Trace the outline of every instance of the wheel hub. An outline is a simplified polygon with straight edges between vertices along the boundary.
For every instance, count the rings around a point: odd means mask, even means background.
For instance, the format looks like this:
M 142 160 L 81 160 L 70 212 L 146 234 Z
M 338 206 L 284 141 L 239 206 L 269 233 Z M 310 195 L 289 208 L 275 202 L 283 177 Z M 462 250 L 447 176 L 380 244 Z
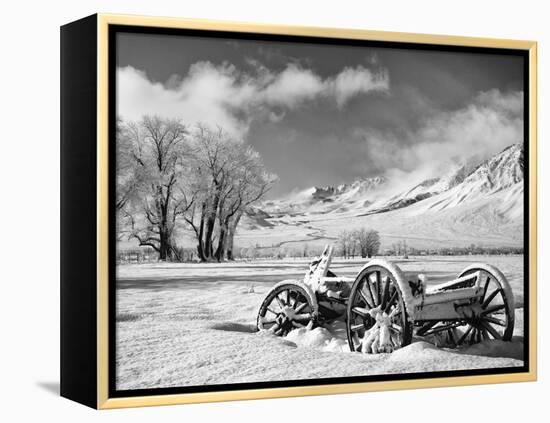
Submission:
M 284 315 L 287 319 L 292 320 L 295 318 L 296 314 L 295 310 L 291 307 L 284 307 L 283 312 Z

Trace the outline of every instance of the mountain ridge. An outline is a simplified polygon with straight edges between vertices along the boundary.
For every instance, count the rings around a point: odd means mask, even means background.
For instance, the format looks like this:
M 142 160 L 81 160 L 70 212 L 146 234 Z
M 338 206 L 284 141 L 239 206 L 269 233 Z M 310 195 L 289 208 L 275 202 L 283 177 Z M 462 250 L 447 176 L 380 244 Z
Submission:
M 456 165 L 440 176 L 410 183 L 407 187 L 403 179 L 395 181 L 385 177 L 359 179 L 351 183 L 321 187 L 313 187 L 293 193 L 285 198 L 267 201 L 250 210 L 244 219 L 240 238 L 241 242 L 272 242 L 276 244 L 333 243 L 340 231 L 363 227 L 374 228 L 380 232 L 383 242 L 391 245 L 392 240 L 405 239 L 418 246 L 462 246 L 480 242 L 487 245 L 508 246 L 518 246 L 523 244 L 524 166 L 524 152 L 522 144 L 513 144 L 483 161 L 470 160 Z
M 473 193 L 465 193 L 465 199 L 481 192 L 486 193 L 496 190 L 503 189 L 523 180 L 523 146 L 519 144 L 512 144 L 490 158 L 479 163 L 462 163 L 440 177 L 426 179 L 404 190 L 392 192 L 390 188 L 391 182 L 388 178 L 381 176 L 359 179 L 350 183 L 335 185 L 310 187 L 287 199 L 269 201 L 257 207 L 272 215 L 270 210 L 274 205 L 277 212 L 284 211 L 285 205 L 292 205 L 292 209 L 310 207 L 320 203 L 325 212 L 334 211 L 334 206 L 323 207 L 322 204 L 331 203 L 335 205 L 349 205 L 353 203 L 360 203 L 360 205 L 355 204 L 361 214 L 381 213 L 409 206 L 417 202 L 451 190 L 458 186 L 468 187 Z

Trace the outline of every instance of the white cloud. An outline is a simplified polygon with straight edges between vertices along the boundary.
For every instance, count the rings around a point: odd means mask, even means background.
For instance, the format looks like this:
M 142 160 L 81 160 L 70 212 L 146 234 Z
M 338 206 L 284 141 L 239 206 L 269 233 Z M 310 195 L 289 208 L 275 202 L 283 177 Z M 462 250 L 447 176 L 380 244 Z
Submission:
M 220 125 L 233 134 L 240 134 L 245 132 L 248 126 L 246 119 L 238 119 L 229 109 L 247 101 L 253 92 L 246 83 L 236 86 L 234 76 L 235 70 L 228 66 L 218 68 L 214 68 L 207 63 L 196 63 L 191 67 L 188 75 L 174 88 L 170 88 L 160 83 L 151 82 L 145 73 L 130 66 L 118 69 L 117 74 L 117 113 L 127 120 L 139 120 L 144 115 L 157 115 L 165 117 L 180 118 L 185 122 L 191 124 L 203 122 L 213 125 Z
M 267 104 L 273 104 L 282 106 L 286 106 L 291 108 L 302 102 L 311 100 L 320 95 L 326 88 L 321 78 L 310 70 L 300 68 L 292 64 L 273 78 L 266 86 L 261 89 L 259 94 Z
M 388 72 L 384 70 L 373 72 L 361 66 L 354 68 L 346 67 L 334 77 L 324 79 L 310 70 L 302 68 L 294 64 L 289 64 L 282 72 L 275 76 L 271 75 L 266 79 L 270 82 L 265 86 L 261 95 L 267 104 L 283 105 L 291 108 L 308 101 L 321 97 L 333 98 L 339 108 L 343 108 L 348 101 L 353 97 L 375 91 L 383 92 L 389 90 L 389 79 Z
M 334 77 L 324 79 L 310 69 L 306 69 L 291 63 L 279 73 L 272 72 L 263 66 L 257 66 L 254 74 L 242 72 L 230 64 L 216 66 L 209 62 L 198 62 L 191 66 L 187 76 L 180 78 L 173 74 L 165 84 L 152 82 L 145 73 L 130 66 L 117 69 L 117 113 L 127 120 L 137 120 L 146 114 L 153 114 L 169 117 L 177 117 L 190 124 L 198 122 L 222 126 L 231 133 L 241 135 L 246 132 L 252 119 L 261 115 L 275 123 L 284 118 L 286 111 L 302 106 L 308 102 L 324 98 L 332 101 L 342 109 L 351 98 L 374 91 L 385 91 L 389 89 L 389 79 L 386 71 L 374 72 L 361 66 L 354 68 L 346 68 Z
M 491 90 L 477 94 L 470 104 L 456 111 L 436 113 L 422 122 L 418 129 L 402 137 L 392 132 L 380 132 L 367 129 L 358 129 L 355 133 L 365 140 L 363 147 L 370 163 L 386 163 L 386 173 L 390 175 L 409 174 L 413 172 L 420 179 L 437 176 L 446 171 L 452 166 L 471 160 L 483 160 L 514 143 L 523 142 L 523 93 L 518 91 L 503 93 L 497 90 Z
M 328 81 L 329 89 L 333 94 L 339 107 L 343 107 L 351 98 L 363 93 L 371 91 L 386 91 L 389 87 L 389 77 L 387 71 L 382 71 L 378 73 L 373 73 L 369 70 L 361 66 L 354 68 L 347 67 L 332 80 Z

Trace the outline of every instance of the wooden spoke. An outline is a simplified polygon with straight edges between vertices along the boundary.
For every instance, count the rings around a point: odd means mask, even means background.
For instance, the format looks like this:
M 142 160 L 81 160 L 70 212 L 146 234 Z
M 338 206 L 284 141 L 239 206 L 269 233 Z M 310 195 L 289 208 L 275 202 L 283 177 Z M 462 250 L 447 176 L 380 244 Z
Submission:
M 499 311 L 505 309 L 505 304 L 499 304 L 485 309 L 485 310 L 482 311 L 481 315 L 484 316 L 488 314 L 491 314 L 497 311 Z
M 376 282 L 377 300 L 377 304 L 378 306 L 381 302 L 381 273 L 380 271 L 376 271 L 375 273 L 376 277 Z
M 279 299 L 279 295 L 276 295 L 275 298 L 281 310 L 285 309 L 284 308 L 284 304 L 280 298 Z
M 274 320 L 262 320 L 262 323 L 265 324 L 273 324 L 277 322 Z
M 365 327 L 363 323 L 359 324 L 351 325 L 351 330 L 355 332 L 361 329 L 364 329 Z
M 303 310 L 307 305 L 308 307 L 308 304 L 306 303 L 302 303 L 297 307 L 295 307 L 295 312 L 298 313 Z
M 448 335 L 449 339 L 453 345 L 456 345 L 456 342 L 454 334 L 454 328 L 452 328 L 448 330 Z
M 496 339 L 499 340 L 501 339 L 501 336 L 495 328 L 493 328 L 491 324 L 484 321 L 480 321 L 481 325 Z
M 366 303 L 367 307 L 372 309 L 373 307 L 374 306 L 370 304 L 364 293 L 362 289 L 359 289 L 358 292 L 362 300 Z
M 356 344 L 357 345 L 361 346 L 361 341 L 356 333 L 352 333 L 351 336 L 351 342 L 353 346 L 353 348 L 350 348 L 354 351 L 358 351 Z
M 353 307 L 352 310 L 355 313 L 363 317 L 370 317 L 370 315 L 367 309 L 360 307 Z
M 381 302 L 381 307 L 384 311 L 385 310 L 387 303 L 387 302 L 389 299 L 389 293 L 390 281 L 388 277 L 386 277 L 384 282 L 384 287 Z
M 484 287 L 484 289 L 482 297 L 481 296 L 482 300 L 481 301 L 483 302 L 486 296 L 487 292 L 490 282 L 490 277 L 487 277 Z
M 488 333 L 486 329 L 484 328 L 483 327 L 481 331 L 482 333 L 483 340 L 490 340 L 489 334 Z
M 454 322 L 456 323 L 452 323 L 434 328 L 426 332 L 423 336 L 427 336 L 457 327 L 462 325 L 464 323 L 460 322 Z
M 300 321 L 306 320 L 310 320 L 311 318 L 311 314 L 307 313 L 308 314 L 298 314 L 294 315 L 294 319 L 297 320 L 302 320 Z
M 476 343 L 477 341 L 478 331 L 477 327 L 474 326 L 474 328 L 469 338 L 469 344 L 471 345 Z
M 300 304 L 300 293 L 296 293 L 296 296 L 294 298 L 294 303 L 292 304 L 292 308 L 295 309 L 296 309 L 297 305 Z
M 370 278 L 367 277 L 366 280 L 366 284 L 368 288 L 370 296 L 372 300 L 372 307 L 373 309 L 376 305 L 376 302 L 372 289 L 370 282 Z
M 474 327 L 472 332 L 469 338 L 469 344 L 471 345 L 475 343 L 476 341 L 477 333 L 477 329 L 478 328 Z
M 468 328 L 462 335 L 459 339 L 457 343 L 457 345 L 461 345 L 466 339 L 470 333 L 473 329 L 473 326 L 469 326 Z
M 482 331 L 479 327 L 477 330 L 477 333 L 476 342 L 481 342 L 482 340 Z
M 487 308 L 487 307 L 491 302 L 502 290 L 499 288 L 491 293 L 485 300 L 482 305 L 482 308 Z
M 286 300 L 285 302 L 284 295 L 282 299 L 285 306 L 290 306 L 290 291 L 288 290 L 282 292 L 285 293 L 286 293 Z
M 276 312 L 271 309 L 272 308 L 267 307 L 266 310 L 275 315 L 276 315 L 280 314 Z
M 392 305 L 396 302 L 398 298 L 398 294 L 397 290 L 394 290 L 394 292 L 384 309 L 385 314 L 386 313 L 389 313 L 389 311 Z
M 393 323 L 390 327 L 390 329 L 401 334 L 403 331 L 401 327 L 394 324 Z
M 424 336 L 425 332 L 426 332 L 440 322 L 438 321 L 432 321 L 425 323 L 419 330 L 418 328 L 417 335 L 420 336 Z
M 390 312 L 389 313 L 392 322 L 397 322 L 397 323 L 401 322 L 402 318 L 402 314 L 401 309 L 399 304 L 397 304 L 397 306 Z M 388 313 L 388 311 L 386 311 L 384 312 Z
M 289 295 L 289 307 L 290 305 L 293 309 L 298 299 L 299 295 L 299 293 L 291 291 Z
M 495 324 L 499 326 L 505 327 L 506 326 L 506 322 L 500 319 L 495 318 L 490 316 L 485 316 L 484 319 L 486 321 Z

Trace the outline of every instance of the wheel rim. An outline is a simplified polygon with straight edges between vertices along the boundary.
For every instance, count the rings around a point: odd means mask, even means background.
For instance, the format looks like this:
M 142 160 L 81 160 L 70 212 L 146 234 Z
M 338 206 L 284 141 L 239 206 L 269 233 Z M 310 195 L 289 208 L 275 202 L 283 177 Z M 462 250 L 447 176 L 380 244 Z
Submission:
M 374 326 L 375 320 L 371 315 L 370 311 L 377 308 L 391 317 L 390 336 L 393 348 L 397 349 L 410 342 L 410 334 L 408 320 L 401 292 L 394 275 L 388 270 L 380 266 L 373 266 L 364 270 L 354 284 L 348 304 L 348 320 L 347 324 L 348 336 L 348 341 L 351 351 L 360 351 L 362 341 L 368 330 Z
M 471 318 L 465 321 L 459 326 L 454 329 L 452 334 L 456 346 L 471 345 L 482 341 L 491 340 L 503 340 L 507 341 L 511 339 L 513 330 L 511 315 L 514 311 L 510 309 L 510 305 L 506 297 L 506 291 L 499 281 L 496 276 L 484 269 L 471 269 L 460 276 L 480 272 L 480 285 L 483 289 L 483 294 L 479 301 L 481 311 Z
M 261 330 L 266 330 L 271 332 L 278 336 L 285 336 L 292 330 L 305 327 L 314 320 L 314 315 L 313 308 L 307 296 L 301 288 L 289 285 L 279 287 L 269 293 L 260 308 L 258 319 L 258 328 Z

